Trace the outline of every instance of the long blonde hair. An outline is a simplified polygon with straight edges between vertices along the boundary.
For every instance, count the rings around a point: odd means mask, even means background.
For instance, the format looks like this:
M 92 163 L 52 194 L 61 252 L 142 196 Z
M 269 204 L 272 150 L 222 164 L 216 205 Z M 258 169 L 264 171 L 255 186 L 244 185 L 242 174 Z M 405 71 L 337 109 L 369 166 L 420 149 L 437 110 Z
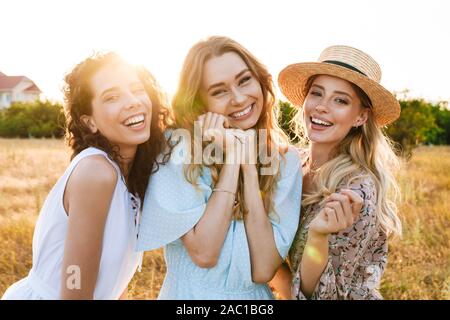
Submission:
M 227 37 L 217 36 L 212 36 L 195 44 L 189 51 L 182 68 L 177 91 L 173 98 L 172 103 L 174 122 L 174 127 L 188 129 L 192 137 L 194 133 L 194 123 L 202 113 L 207 112 L 205 104 L 201 97 L 200 91 L 204 65 L 211 57 L 218 57 L 228 52 L 233 52 L 239 55 L 246 64 L 253 75 L 260 83 L 264 99 L 262 112 L 254 129 L 267 129 L 266 141 L 259 141 L 259 145 L 267 148 L 267 152 L 271 156 L 274 145 L 277 149 L 280 141 L 287 144 L 287 137 L 277 124 L 277 118 L 273 109 L 275 102 L 274 90 L 272 78 L 266 67 L 253 56 L 250 52 L 237 42 Z M 260 169 L 266 165 L 262 164 L 258 155 L 257 165 L 260 189 L 265 209 L 268 214 L 273 208 L 273 195 L 279 173 L 279 169 L 275 175 L 260 175 Z M 222 164 L 205 165 L 192 163 L 185 166 L 185 177 L 192 185 L 197 185 L 197 181 L 202 172 L 204 166 L 209 167 L 214 186 L 217 182 Z M 245 207 L 243 181 L 240 174 L 236 198 L 237 204 L 234 208 L 234 219 L 242 219 L 247 212 Z M 194 138 L 190 148 L 194 149 Z
M 361 101 L 362 107 L 369 108 L 369 114 L 367 122 L 358 128 L 352 128 L 336 149 L 333 157 L 319 168 L 314 178 L 314 192 L 303 195 L 302 205 L 303 207 L 318 203 L 322 204 L 326 196 L 335 192 L 340 184 L 345 180 L 349 184 L 354 180 L 364 177 L 358 173 L 365 172 L 374 181 L 376 192 L 376 212 L 377 222 L 383 231 L 389 236 L 402 236 L 402 227 L 396 204 L 400 195 L 400 191 L 394 174 L 400 167 L 400 161 L 394 151 L 394 145 L 391 141 L 376 124 L 371 110 L 372 106 L 370 99 L 363 90 L 354 84 L 350 83 Z M 300 108 L 292 122 L 297 136 L 302 139 L 304 145 L 307 140 Z M 303 96 L 306 96 L 316 76 L 312 76 L 306 83 Z

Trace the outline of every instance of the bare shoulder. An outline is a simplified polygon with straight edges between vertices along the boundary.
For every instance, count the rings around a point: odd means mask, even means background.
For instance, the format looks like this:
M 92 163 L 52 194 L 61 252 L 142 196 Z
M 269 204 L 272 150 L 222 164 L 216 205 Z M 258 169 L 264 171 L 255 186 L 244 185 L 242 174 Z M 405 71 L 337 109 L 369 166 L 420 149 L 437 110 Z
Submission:
M 118 177 L 117 171 L 109 161 L 103 155 L 92 155 L 81 160 L 74 169 L 67 182 L 66 193 L 73 196 L 82 195 L 87 198 L 91 195 L 95 196 L 112 194 L 117 183 Z
M 82 212 L 86 212 L 92 209 L 95 211 L 100 211 L 104 212 L 106 210 L 98 210 L 97 206 L 105 206 L 109 205 L 117 183 L 118 177 L 117 171 L 111 163 L 102 155 L 92 155 L 81 160 L 74 169 L 71 175 L 68 179 L 64 195 L 64 205 L 66 212 Z
M 86 184 L 97 186 L 114 185 L 117 183 L 118 175 L 116 170 L 112 164 L 102 155 L 92 155 L 81 160 L 75 168 L 70 178 L 73 182 L 77 183 Z

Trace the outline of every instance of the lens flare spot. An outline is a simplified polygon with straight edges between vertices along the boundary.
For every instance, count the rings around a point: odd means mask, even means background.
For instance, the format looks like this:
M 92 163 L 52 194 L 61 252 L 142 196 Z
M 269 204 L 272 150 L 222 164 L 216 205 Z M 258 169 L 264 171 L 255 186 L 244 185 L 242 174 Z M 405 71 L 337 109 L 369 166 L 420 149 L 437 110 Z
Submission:
M 307 245 L 305 248 L 304 254 L 309 257 L 317 264 L 321 264 L 324 262 L 324 258 L 321 255 L 319 251 L 315 246 Z

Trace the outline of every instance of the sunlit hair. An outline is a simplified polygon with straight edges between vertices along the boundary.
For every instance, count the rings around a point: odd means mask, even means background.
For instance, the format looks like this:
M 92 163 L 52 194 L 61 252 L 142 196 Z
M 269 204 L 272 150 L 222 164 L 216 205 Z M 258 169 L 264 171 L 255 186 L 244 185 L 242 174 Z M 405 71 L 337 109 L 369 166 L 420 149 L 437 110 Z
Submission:
M 393 149 L 393 144 L 389 138 L 385 136 L 381 128 L 377 126 L 371 111 L 372 105 L 370 99 L 363 90 L 349 81 L 360 100 L 362 107 L 370 109 L 368 119 L 364 125 L 351 129 L 347 135 L 340 143 L 334 153 L 334 157 L 321 166 L 317 171 L 314 181 L 314 192 L 303 196 L 302 203 L 303 207 L 318 203 L 323 203 L 325 197 L 335 192 L 340 184 L 345 181 L 349 185 L 353 181 L 363 178 L 362 172 L 373 179 L 376 189 L 376 209 L 377 222 L 383 231 L 389 236 L 401 236 L 402 228 L 396 204 L 400 194 L 399 187 L 395 178 L 395 174 L 400 167 L 400 162 Z M 299 109 L 293 121 L 297 135 L 303 140 L 303 146 L 308 143 L 305 132 L 301 109 Z M 312 76 L 306 83 L 303 94 L 306 97 L 314 81 L 317 76 Z
M 95 147 L 104 151 L 114 161 L 120 166 L 120 149 L 99 132 L 93 133 L 80 118 L 84 115 L 93 115 L 92 102 L 94 95 L 91 85 L 91 79 L 101 68 L 108 67 L 114 68 L 119 65 L 130 65 L 114 52 L 107 53 L 97 53 L 89 57 L 75 66 L 71 72 L 65 76 L 64 95 L 66 118 L 66 140 L 73 151 L 71 159 L 88 147 Z M 144 143 L 138 145 L 136 154 L 130 169 L 127 184 L 129 191 L 143 200 L 150 175 L 158 169 L 157 157 L 166 145 L 163 132 L 168 123 L 168 110 L 165 96 L 152 75 L 142 66 L 132 66 L 135 70 L 147 93 L 152 103 L 152 117 L 150 129 L 150 139 Z
M 194 123 L 200 115 L 206 113 L 207 109 L 200 92 L 202 84 L 203 69 L 206 62 L 213 57 L 219 57 L 226 53 L 233 52 L 240 56 L 247 66 L 252 74 L 260 83 L 264 99 L 261 115 L 254 129 L 267 129 L 267 141 L 259 141 L 259 150 L 263 150 L 266 145 L 269 156 L 271 154 L 273 146 L 280 149 L 282 145 L 287 144 L 287 138 L 276 122 L 277 117 L 274 108 L 275 101 L 272 77 L 265 66 L 260 62 L 246 49 L 238 43 L 230 38 L 218 36 L 212 36 L 195 44 L 188 53 L 183 65 L 177 91 L 172 100 L 172 104 L 175 127 L 189 130 L 193 136 Z M 267 214 L 273 209 L 273 195 L 279 173 L 279 169 L 275 175 L 260 175 L 260 169 L 266 165 L 261 164 L 259 156 L 257 161 L 260 189 Z M 214 186 L 219 178 L 219 173 L 222 165 L 218 164 L 208 165 L 188 164 L 185 169 L 185 177 L 191 184 L 195 185 L 204 165 L 210 168 Z M 238 190 L 236 197 L 237 203 L 234 210 L 234 218 L 241 219 L 247 212 L 245 205 L 242 175 L 239 177 Z M 191 149 L 195 148 L 192 141 Z M 279 153 L 283 154 L 284 149 Z

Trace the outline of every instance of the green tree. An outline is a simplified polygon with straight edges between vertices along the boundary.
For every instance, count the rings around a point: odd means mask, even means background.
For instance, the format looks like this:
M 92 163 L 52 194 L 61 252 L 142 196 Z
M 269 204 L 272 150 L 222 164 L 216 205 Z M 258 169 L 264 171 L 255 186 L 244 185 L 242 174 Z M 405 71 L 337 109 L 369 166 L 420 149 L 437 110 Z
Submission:
M 432 111 L 435 117 L 436 123 L 441 130 L 441 132 L 436 136 L 434 140 L 430 140 L 429 143 L 436 144 L 445 144 L 450 145 L 450 111 L 448 107 L 448 101 L 443 101 L 432 107 Z
M 288 136 L 293 142 L 297 142 L 298 138 L 297 138 L 295 133 L 294 132 L 292 124 L 292 120 L 295 115 L 297 111 L 297 108 L 293 106 L 290 102 L 278 100 L 277 108 L 278 118 L 278 123 L 281 128 Z
M 33 102 L 14 102 L 11 106 L 0 111 L 0 136 L 5 137 L 18 137 L 22 138 L 33 137 L 39 138 L 46 137 L 62 137 L 64 134 L 64 128 L 65 118 L 62 106 L 58 103 L 53 103 L 49 101 L 43 101 L 37 100 Z
M 422 99 L 415 99 L 411 100 L 400 100 L 401 110 L 401 114 L 399 119 L 387 127 L 386 133 L 395 141 L 399 143 L 402 147 L 407 152 L 416 146 L 423 143 L 428 143 L 436 140 L 438 136 L 442 134 L 443 130 L 437 124 L 432 104 L 427 102 Z

